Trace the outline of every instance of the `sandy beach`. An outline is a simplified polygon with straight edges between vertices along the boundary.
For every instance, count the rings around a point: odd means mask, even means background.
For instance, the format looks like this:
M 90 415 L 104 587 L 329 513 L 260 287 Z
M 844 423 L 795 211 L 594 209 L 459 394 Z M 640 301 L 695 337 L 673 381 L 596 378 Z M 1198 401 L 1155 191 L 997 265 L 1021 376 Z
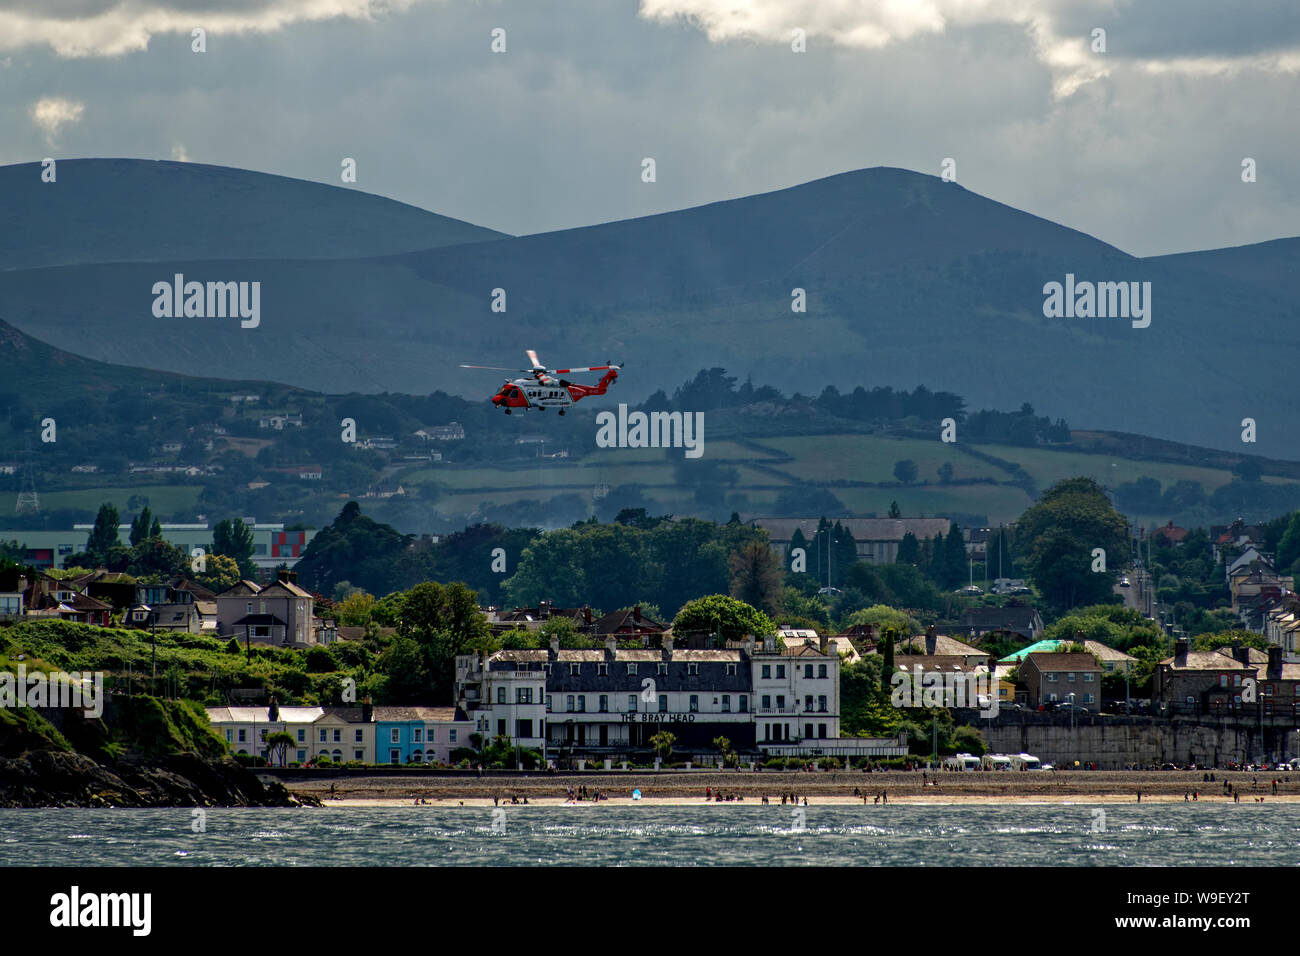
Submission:
M 517 808 L 573 805 L 567 796 L 568 788 L 585 787 L 588 796 L 598 791 L 609 797 L 599 802 L 581 801 L 582 806 L 658 805 L 663 806 L 754 806 L 766 795 L 772 805 L 780 805 L 782 793 L 812 804 L 857 805 L 876 806 L 875 796 L 885 793 L 889 804 L 1020 804 L 1137 803 L 1139 791 L 1143 802 L 1231 803 L 1234 797 L 1223 787 L 1226 780 L 1240 795 L 1240 804 L 1297 802 L 1300 798 L 1300 773 L 1266 773 L 1214 771 L 1215 781 L 1204 781 L 1205 771 L 1138 771 L 1031 773 L 800 773 L 796 772 L 667 774 L 597 773 L 556 775 L 536 774 L 505 777 L 451 776 L 368 776 L 284 779 L 289 790 L 321 798 L 323 805 L 341 807 L 374 807 L 423 805 L 480 807 L 498 804 Z M 744 800 L 705 801 L 706 788 L 712 794 L 735 795 Z M 633 789 L 640 789 L 641 800 L 632 800 Z M 510 802 L 514 797 L 529 804 Z

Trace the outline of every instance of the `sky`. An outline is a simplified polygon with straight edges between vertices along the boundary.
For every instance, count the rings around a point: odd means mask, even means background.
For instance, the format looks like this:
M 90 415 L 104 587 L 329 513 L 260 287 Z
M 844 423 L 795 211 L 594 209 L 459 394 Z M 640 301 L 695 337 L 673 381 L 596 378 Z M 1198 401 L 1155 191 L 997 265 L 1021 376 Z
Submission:
M 1300 7 L 1290 0 L 529 0 L 0 0 L 0 164 L 89 156 L 170 159 L 226 165 L 340 185 L 343 159 L 356 160 L 356 188 L 513 234 L 573 228 L 778 189 L 853 169 L 887 164 L 938 175 L 952 158 L 957 181 L 970 190 L 1096 236 L 1138 256 L 1244 244 L 1300 234 L 1300 90 Z M 655 160 L 655 182 L 643 182 L 644 159 Z M 1253 159 L 1256 182 L 1243 182 L 1242 163 Z M 195 52 L 194 29 L 202 28 L 205 52 Z

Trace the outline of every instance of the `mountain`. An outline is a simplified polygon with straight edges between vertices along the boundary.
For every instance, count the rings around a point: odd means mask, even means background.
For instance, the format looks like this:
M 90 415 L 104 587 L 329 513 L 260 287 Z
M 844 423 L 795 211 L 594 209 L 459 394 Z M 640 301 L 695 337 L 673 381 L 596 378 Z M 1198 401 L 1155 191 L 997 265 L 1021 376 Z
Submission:
M 54 183 L 43 182 L 40 163 L 0 166 L 0 264 L 0 270 L 91 262 L 223 258 L 254 259 L 272 257 L 323 259 L 378 255 L 500 238 L 504 234 L 356 190 L 238 169 L 199 164 L 125 159 L 59 159 Z
M 516 366 L 531 347 L 552 365 L 624 361 L 617 400 L 638 400 L 699 368 L 715 366 L 814 395 L 830 384 L 924 385 L 963 394 L 974 407 L 1011 408 L 1029 400 L 1040 414 L 1063 417 L 1076 427 L 1109 429 L 1241 452 L 1241 419 L 1256 418 L 1260 438 L 1251 453 L 1293 459 L 1300 423 L 1290 414 L 1300 345 L 1291 333 L 1300 311 L 1287 289 L 1250 265 L 1251 251 L 1218 256 L 1219 269 L 1183 257 L 1134 258 L 1111 245 L 932 177 L 888 167 L 836 175 L 788 189 L 649 217 L 543 234 L 328 261 L 293 256 L 91 263 L 0 272 L 0 297 L 14 326 L 105 361 L 240 378 L 272 379 L 323 391 L 447 392 L 486 398 L 501 376 L 460 370 L 458 362 Z M 153 317 L 151 288 L 179 271 L 189 280 L 261 282 L 261 323 L 250 330 L 231 319 Z M 1128 319 L 1044 318 L 1044 286 L 1069 274 L 1084 282 L 1151 282 L 1151 326 L 1134 329 Z M 492 312 L 493 289 L 506 290 L 506 312 Z M 791 311 L 794 289 L 805 289 L 807 312 Z

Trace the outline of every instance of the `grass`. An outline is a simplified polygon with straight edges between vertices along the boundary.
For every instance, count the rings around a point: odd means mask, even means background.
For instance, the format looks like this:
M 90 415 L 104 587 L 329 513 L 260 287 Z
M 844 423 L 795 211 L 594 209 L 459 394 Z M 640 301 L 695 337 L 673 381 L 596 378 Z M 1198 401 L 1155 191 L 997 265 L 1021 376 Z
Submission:
M 127 499 L 137 495 L 149 498 L 149 507 L 158 515 L 192 511 L 196 508 L 202 485 L 144 485 L 142 486 L 108 487 L 40 493 L 41 510 L 79 509 L 95 512 L 103 502 L 109 502 L 116 506 L 120 513 L 127 513 Z M 16 493 L 0 493 L 0 513 L 13 514 L 16 503 Z
M 916 463 L 920 480 L 937 481 L 937 469 L 945 463 L 952 463 L 955 479 L 992 478 L 999 481 L 1007 480 L 1008 475 L 997 466 L 966 456 L 957 445 L 933 441 L 865 435 L 825 435 L 763 439 L 760 444 L 792 457 L 795 461 L 781 468 L 793 477 L 814 481 L 848 479 L 871 482 L 893 482 L 897 480 L 893 473 L 894 463 L 908 458 Z

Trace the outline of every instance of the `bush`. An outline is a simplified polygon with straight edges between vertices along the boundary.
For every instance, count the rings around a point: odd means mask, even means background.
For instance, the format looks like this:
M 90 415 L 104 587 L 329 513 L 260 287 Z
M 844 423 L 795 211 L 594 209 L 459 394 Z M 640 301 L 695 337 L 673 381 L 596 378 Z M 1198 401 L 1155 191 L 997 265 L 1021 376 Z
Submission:
M 327 647 L 320 645 L 315 645 L 308 650 L 305 656 L 305 668 L 307 673 L 327 673 L 337 670 L 337 662 L 334 656 Z
M 229 654 L 239 654 L 241 650 L 238 640 L 232 637 L 225 647 L 225 652 Z

